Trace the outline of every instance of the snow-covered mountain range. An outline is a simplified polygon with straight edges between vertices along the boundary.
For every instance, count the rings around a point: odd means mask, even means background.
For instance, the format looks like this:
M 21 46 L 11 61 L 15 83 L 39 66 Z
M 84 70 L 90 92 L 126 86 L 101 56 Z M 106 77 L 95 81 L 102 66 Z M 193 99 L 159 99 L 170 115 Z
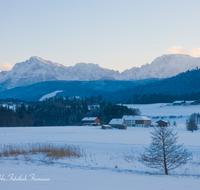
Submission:
M 0 86 L 1 90 L 6 89 L 10 89 L 19 86 L 25 86 L 36 83 L 46 81 L 66 80 L 69 81 L 83 81 L 106 80 L 125 80 L 125 81 L 146 79 L 153 78 L 168 78 L 176 75 L 180 73 L 200 67 L 200 58 L 195 58 L 188 55 L 176 54 L 172 54 L 168 55 L 164 55 L 155 59 L 151 64 L 146 64 L 140 67 L 135 67 L 126 70 L 121 73 L 118 71 L 110 70 L 105 68 L 101 68 L 98 64 L 87 63 L 79 63 L 74 66 L 67 67 L 61 64 L 56 63 L 49 61 L 44 60 L 38 57 L 32 57 L 24 62 L 16 63 L 12 70 L 8 71 L 4 71 L 0 72 Z
M 152 78 L 157 78 L 161 79 L 162 78 L 169 78 L 177 75 L 188 70 L 192 70 L 198 68 L 196 67 L 200 68 L 200 58 L 195 58 L 188 55 L 178 54 L 170 54 L 168 55 L 162 55 L 162 56 L 155 59 L 151 64 L 146 63 L 148 64 L 142 65 L 139 69 L 138 67 L 134 67 L 125 71 L 121 73 L 120 79 L 123 80 L 138 80 Z

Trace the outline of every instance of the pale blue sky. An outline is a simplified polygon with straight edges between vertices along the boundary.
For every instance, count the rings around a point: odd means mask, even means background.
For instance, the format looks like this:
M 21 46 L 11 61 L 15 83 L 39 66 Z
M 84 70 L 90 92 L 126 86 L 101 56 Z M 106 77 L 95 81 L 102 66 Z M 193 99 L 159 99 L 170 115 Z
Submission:
M 111 69 L 123 71 L 134 66 L 140 66 L 146 63 L 150 63 L 157 57 L 168 52 L 173 53 L 186 53 L 200 57 L 200 24 L 199 26 L 200 13 L 199 9 L 200 5 L 200 0 L 168 0 L 168 1 L 154 0 L 77 0 L 0 0 L 0 64 L 9 63 L 13 65 L 17 62 L 21 62 L 26 60 L 33 56 L 38 56 L 45 59 L 60 63 L 67 66 L 72 66 L 79 62 L 96 63 L 103 67 Z

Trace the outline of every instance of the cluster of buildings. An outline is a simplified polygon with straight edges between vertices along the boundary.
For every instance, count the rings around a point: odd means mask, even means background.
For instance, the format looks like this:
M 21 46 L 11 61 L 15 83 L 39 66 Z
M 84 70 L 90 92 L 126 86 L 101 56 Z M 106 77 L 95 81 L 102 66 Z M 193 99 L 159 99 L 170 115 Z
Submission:
M 110 121 L 107 125 L 102 125 L 102 129 L 103 127 L 105 129 L 110 128 L 127 129 L 127 127 L 139 127 L 158 126 L 162 126 L 166 127 L 169 125 L 167 121 L 163 120 L 161 120 L 154 122 L 157 124 L 152 125 L 151 120 L 151 119 L 146 116 L 132 115 L 125 115 L 121 118 L 115 118 Z M 86 126 L 96 126 L 100 125 L 100 119 L 96 117 L 84 117 L 82 120 L 83 125 Z M 183 106 L 196 105 L 199 103 L 194 100 L 190 101 L 178 100 L 171 103 L 168 105 L 172 106 L 170 105 L 177 106 Z M 90 111 L 99 109 L 101 107 L 98 105 L 88 105 L 88 110 L 90 110 Z
M 197 105 L 198 103 L 194 100 L 190 101 L 178 100 L 179 101 L 174 101 L 172 105 L 177 106 L 185 105 L 186 106 L 193 105 Z
M 1 102 L 2 107 L 8 107 L 6 108 L 10 107 L 8 108 L 14 111 L 16 111 L 17 105 L 19 107 L 23 104 L 25 103 L 23 102 L 19 102 L 15 103 L 11 102 Z M 29 105 L 25 105 L 27 109 L 28 106 Z
M 136 127 L 134 126 L 141 127 L 145 127 L 152 126 L 151 123 L 151 119 L 146 116 L 141 116 L 135 115 L 137 116 L 131 115 L 125 115 L 121 118 L 112 119 L 108 125 L 102 125 L 103 130 L 104 129 L 107 129 L 112 127 L 113 128 L 123 129 L 127 129 L 127 127 Z M 100 121 L 99 118 L 95 117 L 84 117 L 82 120 L 83 125 L 86 126 L 98 126 L 100 125 Z M 160 120 L 156 122 L 157 124 L 157 126 L 168 126 L 168 122 L 163 120 Z
M 151 126 L 151 119 L 145 116 L 139 116 L 129 115 L 125 115 L 120 119 L 112 119 L 109 123 L 112 127 L 122 129 L 126 129 L 128 127 L 136 127 L 134 126 L 142 127 Z

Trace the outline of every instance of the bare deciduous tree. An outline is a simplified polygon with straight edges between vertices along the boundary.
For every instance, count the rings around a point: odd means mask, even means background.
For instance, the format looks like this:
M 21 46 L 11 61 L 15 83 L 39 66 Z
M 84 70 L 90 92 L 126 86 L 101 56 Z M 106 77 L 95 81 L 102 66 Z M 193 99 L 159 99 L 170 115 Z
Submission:
M 151 132 L 151 135 L 152 141 L 149 147 L 150 148 L 145 148 L 145 152 L 141 155 L 141 157 L 140 161 L 147 166 L 151 168 L 154 168 L 164 170 L 167 176 L 169 171 L 174 169 L 187 163 L 187 161 L 191 159 L 192 153 L 189 152 L 185 149 L 184 149 L 182 144 L 177 144 L 177 133 L 174 133 L 172 129 L 164 127 L 163 127 L 154 128 L 153 132 Z

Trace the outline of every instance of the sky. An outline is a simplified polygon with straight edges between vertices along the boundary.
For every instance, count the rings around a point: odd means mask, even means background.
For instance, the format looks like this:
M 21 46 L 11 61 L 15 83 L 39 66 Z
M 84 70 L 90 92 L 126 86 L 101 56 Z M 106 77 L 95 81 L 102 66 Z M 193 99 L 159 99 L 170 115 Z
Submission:
M 164 54 L 170 54 L 177 53 L 188 54 L 195 57 L 200 57 L 200 27 L 199 23 L 200 13 L 199 9 L 200 5 L 200 0 L 167 0 L 167 1 L 153 0 L 72 0 L 0 0 L 0 71 L 5 70 L 10 70 L 15 63 L 24 61 L 28 59 L 32 56 L 38 56 L 46 60 L 50 60 L 67 66 L 71 66 L 81 62 L 98 64 L 102 67 L 121 71 L 135 67 L 139 67 L 147 63 L 151 63 L 155 58 Z

